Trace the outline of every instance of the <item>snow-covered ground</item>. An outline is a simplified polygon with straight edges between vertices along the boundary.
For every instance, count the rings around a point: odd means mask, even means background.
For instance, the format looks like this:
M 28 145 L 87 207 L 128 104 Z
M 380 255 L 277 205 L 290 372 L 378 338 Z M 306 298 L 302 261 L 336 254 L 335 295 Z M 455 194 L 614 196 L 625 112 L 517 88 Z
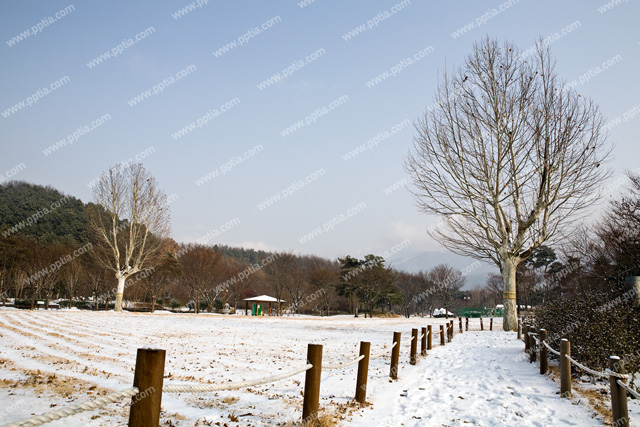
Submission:
M 372 355 L 390 347 L 393 331 L 403 332 L 399 381 L 389 382 L 389 355 L 371 360 L 367 396 L 371 405 L 361 409 L 351 404 L 355 390 L 356 366 L 323 372 L 320 403 L 322 410 L 335 415 L 341 425 L 371 426 L 376 425 L 477 425 L 490 426 L 513 425 L 602 425 L 602 421 L 577 399 L 559 400 L 556 383 L 536 373 L 538 367 L 528 363 L 514 334 L 501 332 L 471 332 L 456 336 L 452 343 L 434 349 L 415 366 L 408 365 L 410 330 L 433 324 L 437 330 L 444 319 L 399 318 L 307 317 L 260 317 L 180 314 L 148 314 L 65 311 L 38 311 L 0 310 L 0 424 L 17 420 L 55 408 L 84 401 L 97 395 L 131 387 L 137 347 L 153 347 L 166 349 L 165 384 L 190 383 L 218 383 L 260 378 L 286 372 L 305 365 L 307 343 L 324 344 L 323 364 L 343 362 L 357 358 L 360 340 L 372 342 Z M 191 394 L 163 394 L 162 425 L 183 426 L 202 425 L 254 426 L 290 424 L 300 419 L 304 377 L 302 373 L 279 382 L 235 391 Z M 126 425 L 128 413 L 126 401 L 48 424 L 52 426 L 101 426 Z M 502 322 L 497 318 L 493 329 L 499 330 Z M 471 329 L 479 329 L 476 319 L 471 321 Z M 636 402 L 630 402 L 630 408 L 638 414 Z

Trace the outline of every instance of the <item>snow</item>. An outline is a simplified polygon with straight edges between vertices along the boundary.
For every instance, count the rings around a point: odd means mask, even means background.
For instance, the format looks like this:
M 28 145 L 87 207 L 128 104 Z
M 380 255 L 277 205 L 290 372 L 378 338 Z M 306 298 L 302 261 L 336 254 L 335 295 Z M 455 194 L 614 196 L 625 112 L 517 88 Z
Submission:
M 523 352 L 523 345 L 512 333 L 500 332 L 470 332 L 457 337 L 443 348 L 436 348 L 414 369 L 406 369 L 393 388 L 372 398 L 374 409 L 370 411 L 361 411 L 363 417 L 355 417 L 352 426 L 369 426 L 373 424 L 384 426 L 464 426 L 591 426 L 604 425 L 593 411 L 577 403 L 578 399 L 560 399 L 558 384 L 539 374 L 538 364 L 528 364 L 528 358 Z
M 0 423 L 15 421 L 55 408 L 91 399 L 99 391 L 113 391 L 131 387 L 137 348 L 162 348 L 167 350 L 164 384 L 202 384 L 257 379 L 290 371 L 305 365 L 307 344 L 324 344 L 323 364 L 345 363 L 358 357 L 359 341 L 370 341 L 372 355 L 390 347 L 394 330 L 402 332 L 399 381 L 389 382 L 389 355 L 370 361 L 367 398 L 371 405 L 361 408 L 350 406 L 354 393 L 357 366 L 323 371 L 320 404 L 322 410 L 339 415 L 343 426 L 477 425 L 484 426 L 515 425 L 602 425 L 589 409 L 575 399 L 563 400 L 557 395 L 558 385 L 548 378 L 537 374 L 537 365 L 529 364 L 514 333 L 484 331 L 459 334 L 444 347 L 436 347 L 414 367 L 408 364 L 411 329 L 434 325 L 434 332 L 448 320 L 419 318 L 355 318 L 351 316 L 315 317 L 310 316 L 274 317 L 219 316 L 185 314 L 96 312 L 63 310 L 0 311 Z M 208 425 L 248 426 L 283 425 L 300 419 L 304 378 L 302 373 L 275 383 L 229 392 L 185 394 L 163 394 L 163 421 L 175 426 Z M 123 402 L 47 424 L 51 426 L 103 426 L 126 425 L 128 413 L 127 402 Z M 74 390 L 51 388 L 52 375 L 56 381 L 67 380 Z M 470 319 L 470 327 L 479 329 L 479 319 Z M 495 318 L 494 327 L 500 329 L 502 320 Z M 628 404 L 638 414 L 636 401 Z

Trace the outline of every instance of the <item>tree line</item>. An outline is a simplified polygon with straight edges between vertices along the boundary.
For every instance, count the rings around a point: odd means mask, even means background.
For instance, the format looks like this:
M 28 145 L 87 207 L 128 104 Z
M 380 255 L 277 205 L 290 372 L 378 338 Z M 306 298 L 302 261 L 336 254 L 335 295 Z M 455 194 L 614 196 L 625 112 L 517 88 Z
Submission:
M 291 312 L 324 315 L 347 313 L 368 316 L 381 313 L 397 313 L 405 316 L 433 313 L 434 308 L 445 308 L 455 314 L 458 308 L 491 308 L 502 303 L 503 283 L 501 275 L 489 275 L 485 285 L 464 291 L 465 278 L 462 272 L 446 265 L 439 265 L 428 271 L 408 272 L 392 268 L 384 258 L 370 253 L 361 259 L 349 255 L 333 260 L 311 255 L 298 255 L 288 252 L 268 252 L 220 245 L 180 244 L 166 237 L 156 243 L 157 250 L 141 264 L 139 270 L 127 277 L 125 285 L 128 307 L 154 310 L 158 308 L 176 309 L 187 307 L 194 312 L 221 310 L 226 304 L 242 309 L 242 299 L 262 294 L 268 294 L 286 302 L 284 307 Z M 81 207 L 75 202 L 76 210 L 37 232 L 27 226 L 13 233 L 2 233 L 16 224 L 3 224 L 0 230 L 0 296 L 14 298 L 29 307 L 35 307 L 36 301 L 67 300 L 67 304 L 85 308 L 106 309 L 115 305 L 118 290 L 113 268 L 105 265 L 106 251 L 112 250 L 89 225 L 98 205 L 90 203 Z M 631 190 L 628 195 L 611 203 L 604 219 L 594 227 L 583 229 L 560 247 L 540 246 L 517 269 L 518 307 L 524 309 L 596 292 L 612 298 L 626 291 L 625 277 L 640 275 L 640 241 L 637 230 L 640 223 L 640 176 L 629 174 Z M 10 192 L 12 197 L 0 198 L 0 208 L 10 203 L 24 207 L 23 218 L 56 200 L 67 197 L 51 188 L 22 183 L 0 185 L 0 195 Z M 32 204 L 20 200 L 19 192 L 24 192 Z M 128 231 L 128 220 L 115 224 Z

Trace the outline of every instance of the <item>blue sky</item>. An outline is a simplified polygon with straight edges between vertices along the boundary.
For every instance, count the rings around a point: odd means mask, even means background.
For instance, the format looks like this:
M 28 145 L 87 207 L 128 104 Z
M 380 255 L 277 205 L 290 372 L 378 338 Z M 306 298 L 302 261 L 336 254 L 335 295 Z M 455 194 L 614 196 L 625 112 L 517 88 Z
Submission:
M 388 252 L 407 238 L 411 242 L 401 249 L 407 254 L 442 248 L 424 232 L 439 219 L 418 213 L 404 183 L 402 162 L 412 143 L 413 123 L 431 102 L 439 73 L 462 62 L 474 43 L 486 35 L 512 41 L 526 50 L 540 37 L 547 38 L 556 57 L 558 73 L 596 101 L 611 122 L 610 142 L 615 144 L 612 183 L 627 169 L 638 168 L 640 121 L 640 87 L 637 80 L 640 61 L 640 5 L 629 0 L 591 1 L 424 2 L 395 0 L 351 2 L 320 0 L 206 2 L 72 2 L 3 2 L 0 17 L 0 134 L 2 138 L 0 173 L 4 179 L 17 179 L 55 187 L 88 202 L 92 197 L 90 182 L 114 164 L 139 157 L 172 199 L 172 230 L 176 241 L 197 241 L 209 235 L 207 242 L 318 254 L 329 257 Z M 367 149 L 347 155 L 363 143 Z

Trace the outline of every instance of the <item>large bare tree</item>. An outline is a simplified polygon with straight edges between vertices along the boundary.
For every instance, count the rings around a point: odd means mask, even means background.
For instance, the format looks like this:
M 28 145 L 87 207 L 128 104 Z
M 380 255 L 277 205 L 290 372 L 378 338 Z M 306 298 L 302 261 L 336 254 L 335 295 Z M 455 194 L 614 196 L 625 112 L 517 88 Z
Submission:
M 516 329 L 516 268 L 540 245 L 559 236 L 595 199 L 608 172 L 600 165 L 607 160 L 610 150 L 605 143 L 604 119 L 595 103 L 568 87 L 557 75 L 550 51 L 539 42 L 535 56 L 523 58 L 515 45 L 487 39 L 475 45 L 461 68 L 451 74 L 445 73 L 439 83 L 433 106 L 416 125 L 417 131 L 413 148 L 405 161 L 405 166 L 414 183 L 413 191 L 420 211 L 442 215 L 446 226 L 429 231 L 430 235 L 454 252 L 495 263 L 500 269 L 504 284 L 504 330 Z
M 97 205 L 91 212 L 90 223 L 101 244 L 95 251 L 96 258 L 107 268 L 115 273 L 118 284 L 116 295 L 115 311 L 122 311 L 122 302 L 126 279 L 148 267 L 163 249 L 164 242 L 170 231 L 170 218 L 166 195 L 158 186 L 156 179 L 140 163 L 117 165 L 103 174 L 94 188 L 94 198 Z

